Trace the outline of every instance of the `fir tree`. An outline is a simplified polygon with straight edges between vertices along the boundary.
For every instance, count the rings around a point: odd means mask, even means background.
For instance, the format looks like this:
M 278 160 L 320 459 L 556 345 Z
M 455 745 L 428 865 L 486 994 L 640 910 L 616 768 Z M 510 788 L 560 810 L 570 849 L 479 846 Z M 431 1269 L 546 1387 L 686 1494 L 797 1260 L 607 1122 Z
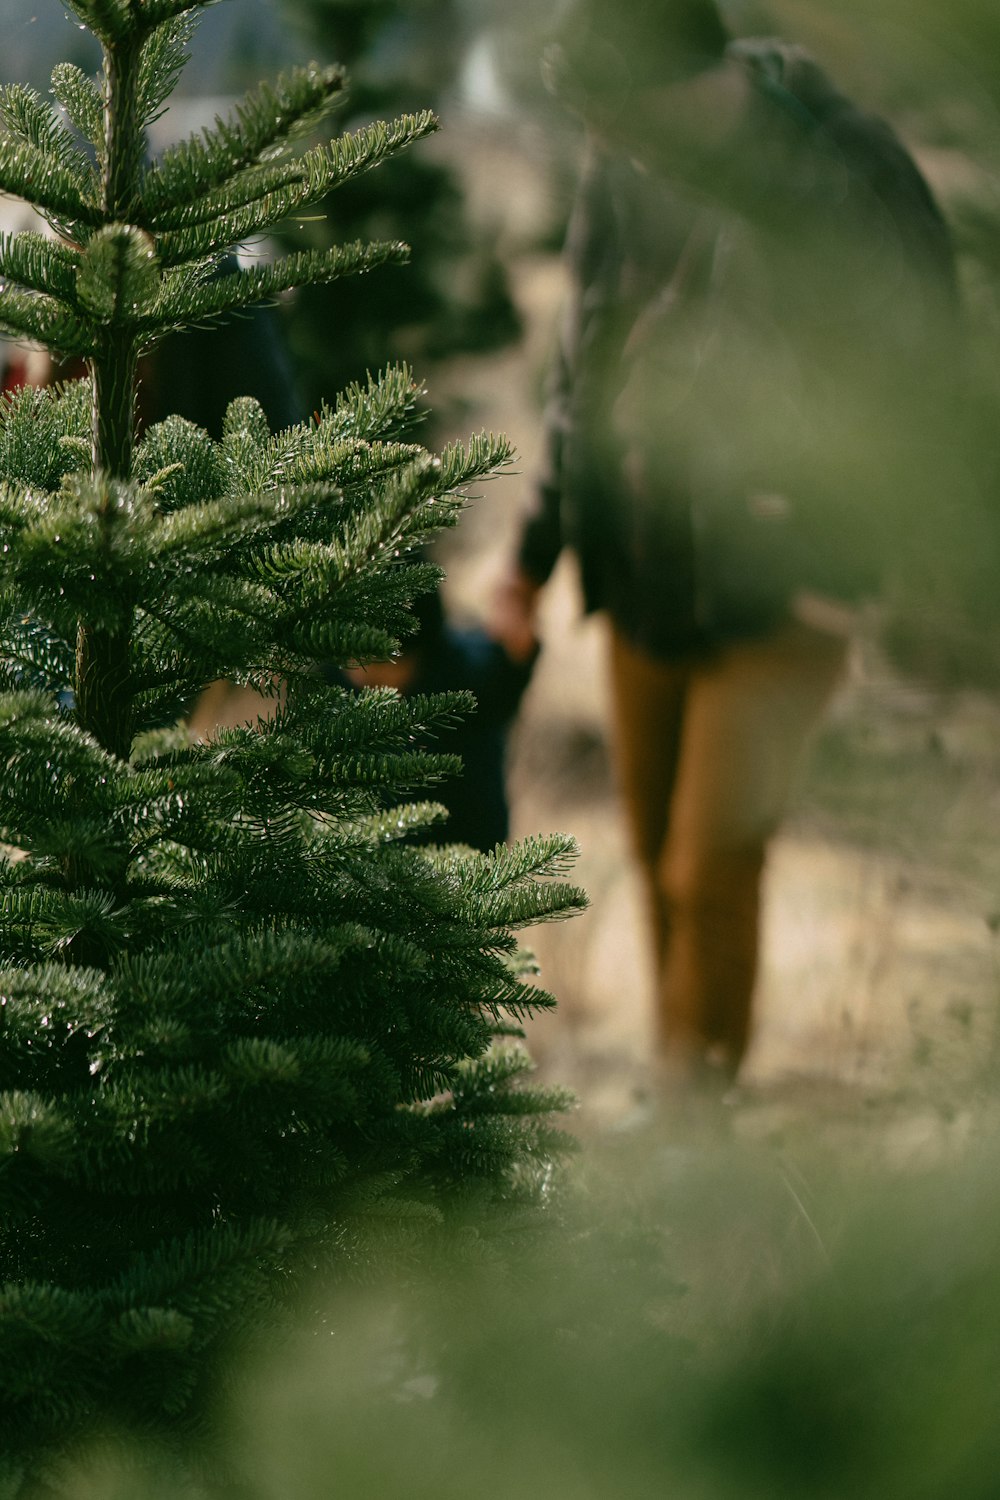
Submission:
M 303 1260 L 362 1269 L 388 1225 L 418 1217 L 437 1222 L 456 1198 L 489 1206 L 531 1195 L 559 1138 L 547 1118 L 558 1097 L 515 1086 L 525 1059 L 490 1043 L 549 998 L 525 981 L 510 929 L 577 908 L 581 894 L 558 880 L 572 845 L 556 836 L 486 855 L 407 847 L 405 835 L 440 815 L 431 803 L 384 808 L 454 769 L 451 759 L 416 747 L 469 705 L 449 697 L 407 702 L 384 690 L 353 697 L 323 684 L 314 661 L 385 658 L 408 628 L 408 605 L 437 575 L 412 555 L 438 527 L 455 522 L 465 489 L 508 459 L 506 443 L 483 435 L 434 457 L 414 442 L 409 423 L 418 387 L 400 367 L 348 390 L 310 425 L 272 433 L 252 400 L 232 403 L 221 443 L 176 416 L 134 437 L 137 356 L 173 330 L 235 313 L 295 285 L 320 283 L 400 260 L 405 247 L 385 242 L 289 256 L 270 269 L 235 270 L 225 254 L 434 128 L 426 113 L 370 126 L 310 150 L 295 144 L 342 90 L 341 70 L 307 65 L 251 92 L 227 120 L 147 162 L 142 138 L 178 76 L 201 0 L 67 0 L 104 49 L 100 82 L 66 65 L 52 75 L 61 113 L 23 86 L 1 93 L 0 190 L 25 197 L 47 217 L 58 238 L 22 235 L 0 241 L 0 325 L 88 363 L 90 379 L 6 398 L 0 413 L 0 540 L 3 556 L 0 830 L 9 850 L 0 868 L 0 1354 L 6 1492 L 16 1493 L 17 1465 L 98 1421 L 179 1423 L 197 1411 L 197 1387 L 226 1338 L 254 1324 Z M 273 695 L 258 725 L 192 745 L 177 719 L 205 683 L 222 675 Z
M 421 364 L 459 353 L 499 348 L 520 334 L 520 322 L 494 242 L 470 220 L 458 175 L 450 164 L 418 153 L 396 156 L 376 178 L 359 176 L 322 203 L 322 212 L 294 225 L 285 238 L 287 245 L 325 247 L 331 239 L 400 232 L 414 248 L 414 260 L 401 275 L 363 284 L 340 282 L 309 286 L 297 294 L 287 309 L 287 325 L 307 411 L 365 371 L 401 356 Z M 403 0 L 283 0 L 287 10 L 301 20 L 323 56 L 334 56 L 350 69 L 350 85 L 343 107 L 347 126 L 437 103 L 457 75 L 466 39 L 454 0 L 421 0 L 416 6 Z

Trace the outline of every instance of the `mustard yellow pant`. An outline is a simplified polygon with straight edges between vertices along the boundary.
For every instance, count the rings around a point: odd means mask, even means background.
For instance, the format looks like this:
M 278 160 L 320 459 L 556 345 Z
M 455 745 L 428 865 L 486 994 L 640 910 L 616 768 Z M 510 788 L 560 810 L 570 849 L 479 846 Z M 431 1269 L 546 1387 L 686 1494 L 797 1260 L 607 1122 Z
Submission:
M 843 638 L 791 620 L 770 636 L 730 644 L 710 658 L 676 664 L 647 657 L 612 628 L 611 669 L 617 764 L 632 844 L 641 868 L 648 903 L 657 972 L 656 1023 L 661 1060 L 691 1078 L 707 1066 L 733 1077 L 748 1047 L 759 941 L 761 878 L 767 844 L 778 825 L 810 734 L 843 669 L 847 647 Z

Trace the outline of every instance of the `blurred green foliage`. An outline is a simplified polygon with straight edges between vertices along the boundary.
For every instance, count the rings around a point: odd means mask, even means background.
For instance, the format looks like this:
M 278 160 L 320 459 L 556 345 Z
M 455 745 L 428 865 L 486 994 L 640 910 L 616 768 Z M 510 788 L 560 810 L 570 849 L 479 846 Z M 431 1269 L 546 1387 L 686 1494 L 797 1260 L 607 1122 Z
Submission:
M 958 255 L 969 377 L 962 392 L 960 429 L 948 431 L 955 412 L 943 414 L 938 459 L 927 471 L 930 502 L 914 511 L 912 532 L 906 536 L 905 562 L 890 582 L 884 637 L 899 665 L 938 682 L 996 687 L 1000 679 L 1000 608 L 996 580 L 1000 546 L 1000 471 L 995 417 L 1000 399 L 997 352 L 1000 335 L 1000 123 L 1000 12 L 985 0 L 960 0 L 945 7 L 933 0 L 889 0 L 874 7 L 861 0 L 831 0 L 819 6 L 807 0 L 729 0 L 728 13 L 739 30 L 773 30 L 809 45 L 856 98 L 893 118 L 918 157 L 950 224 Z M 897 534 L 911 526 L 901 514 L 895 521 Z
M 100 1443 L 62 1476 L 55 1492 L 69 1500 L 223 1500 L 325 1500 L 332 1494 L 422 1500 L 590 1499 L 672 1496 L 673 1500 L 942 1499 L 992 1500 L 1000 1449 L 994 1413 L 1000 1309 L 1000 1199 L 992 1166 L 996 1132 L 984 1127 L 973 1150 L 903 1174 L 875 1165 L 869 1151 L 848 1167 L 817 1133 L 771 1149 L 684 1132 L 651 1132 L 596 1149 L 550 1234 L 489 1244 L 479 1237 L 405 1284 L 392 1279 L 332 1302 L 316 1287 L 301 1333 L 281 1340 L 226 1397 L 229 1447 L 185 1481 L 174 1457 L 149 1450 L 128 1455 Z

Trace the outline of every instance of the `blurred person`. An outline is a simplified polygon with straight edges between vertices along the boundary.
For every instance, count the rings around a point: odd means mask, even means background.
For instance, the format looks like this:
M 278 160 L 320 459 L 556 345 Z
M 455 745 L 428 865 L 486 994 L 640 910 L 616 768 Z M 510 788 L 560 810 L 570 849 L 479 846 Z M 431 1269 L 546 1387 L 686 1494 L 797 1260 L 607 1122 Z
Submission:
M 668 1088 L 724 1087 L 737 1073 L 750 1042 L 764 859 L 809 735 L 842 674 L 857 601 L 876 591 L 904 492 L 921 484 L 921 441 L 930 443 L 935 377 L 955 324 L 954 260 L 946 227 L 917 166 L 888 126 L 851 105 L 805 52 L 771 39 L 731 41 L 712 0 L 577 3 L 549 65 L 558 90 L 588 123 L 587 156 L 565 249 L 574 281 L 547 410 L 547 461 L 515 555 L 497 591 L 492 629 L 515 659 L 534 651 L 537 597 L 565 543 L 578 552 L 586 607 L 609 616 L 613 738 L 630 839 L 643 876 L 656 962 L 657 1065 Z

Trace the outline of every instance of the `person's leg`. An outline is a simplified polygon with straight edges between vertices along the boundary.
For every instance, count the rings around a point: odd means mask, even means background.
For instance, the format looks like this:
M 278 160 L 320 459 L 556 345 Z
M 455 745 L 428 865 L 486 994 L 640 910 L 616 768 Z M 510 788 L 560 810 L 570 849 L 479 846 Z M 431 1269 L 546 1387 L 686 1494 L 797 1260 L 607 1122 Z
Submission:
M 657 871 L 670 935 L 660 973 L 658 1031 L 665 1059 L 682 1067 L 708 1062 L 734 1076 L 749 1041 L 752 995 L 757 968 L 761 877 L 766 846 L 781 817 L 807 740 L 844 667 L 845 640 L 793 622 L 770 637 L 733 644 L 691 673 L 666 834 Z
M 679 749 L 687 678 L 686 668 L 661 662 L 632 647 L 611 622 L 610 675 L 616 771 L 631 848 L 639 866 L 657 970 L 662 966 L 668 943 L 666 903 L 660 875 Z

